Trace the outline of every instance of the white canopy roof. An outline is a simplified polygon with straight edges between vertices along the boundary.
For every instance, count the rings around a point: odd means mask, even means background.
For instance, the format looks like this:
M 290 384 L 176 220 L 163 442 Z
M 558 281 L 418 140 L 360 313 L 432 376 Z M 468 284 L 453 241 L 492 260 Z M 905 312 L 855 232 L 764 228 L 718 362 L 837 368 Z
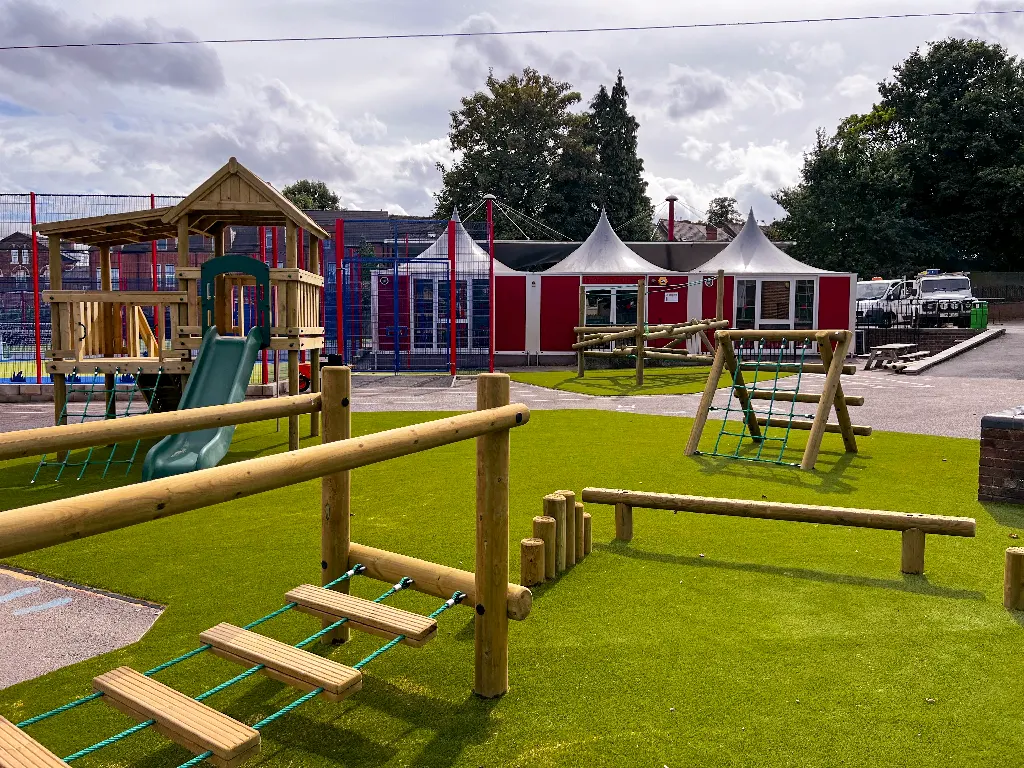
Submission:
M 716 256 L 692 272 L 699 273 L 715 273 L 722 269 L 727 275 L 748 274 L 822 274 L 830 271 L 812 267 L 788 255 L 773 244 L 764 234 L 758 225 L 751 209 L 744 227 L 731 243 Z
M 625 275 L 676 274 L 670 270 L 665 269 L 651 263 L 642 258 L 624 244 L 613 230 L 603 209 L 598 224 L 588 238 L 574 251 L 559 263 L 546 270 L 541 274 L 580 274 Z
M 463 226 L 456 210 L 452 217 L 456 231 L 456 259 L 457 265 L 465 267 L 478 267 L 481 272 L 489 269 L 490 256 L 486 251 L 479 247 Z M 448 234 L 445 230 L 433 244 L 415 258 L 420 259 L 448 259 Z M 523 274 L 504 265 L 496 258 L 494 264 L 494 273 L 511 275 Z

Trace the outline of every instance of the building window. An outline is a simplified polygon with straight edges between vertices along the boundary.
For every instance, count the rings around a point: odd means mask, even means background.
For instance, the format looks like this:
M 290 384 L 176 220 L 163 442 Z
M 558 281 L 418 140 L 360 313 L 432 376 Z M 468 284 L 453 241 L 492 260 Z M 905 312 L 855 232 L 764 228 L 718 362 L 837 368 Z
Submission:
M 766 320 L 771 323 L 773 327 L 780 325 L 777 321 L 785 321 L 785 327 L 789 328 L 790 312 L 790 295 L 791 285 L 790 281 L 764 280 L 761 284 L 760 319 L 762 323 L 761 328 L 767 327 L 763 324 Z
M 794 330 L 808 330 L 814 328 L 815 280 L 796 280 L 795 314 Z
M 757 284 L 755 280 L 736 280 L 736 320 L 735 327 L 741 330 L 754 328 L 756 319 L 756 294 Z
M 157 249 L 161 251 L 167 251 L 169 248 L 169 239 L 158 239 L 157 242 Z
M 28 270 L 22 267 L 13 270 L 13 275 L 18 286 L 23 287 L 27 284 L 29 275 Z

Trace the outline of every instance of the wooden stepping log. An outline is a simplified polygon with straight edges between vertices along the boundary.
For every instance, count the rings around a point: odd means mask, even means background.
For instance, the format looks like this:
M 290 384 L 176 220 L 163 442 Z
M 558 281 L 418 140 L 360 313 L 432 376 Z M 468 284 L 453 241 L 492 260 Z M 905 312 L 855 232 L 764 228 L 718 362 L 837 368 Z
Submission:
M 213 654 L 250 668 L 258 664 L 264 665 L 263 674 L 297 689 L 307 691 L 323 688 L 323 696 L 332 702 L 339 702 L 362 688 L 362 675 L 360 671 L 262 635 L 226 623 L 222 623 L 200 634 L 201 643 L 210 644 Z
M 403 643 L 413 647 L 420 647 L 433 638 L 438 630 L 436 621 L 427 617 L 339 592 L 306 584 L 287 592 L 286 599 L 297 604 L 297 610 L 331 622 L 348 617 L 350 628 L 391 639 L 399 635 L 404 635 Z
M 65 762 L 49 751 L 8 720 L 0 716 L 0 768 L 56 768 L 68 766 Z
M 105 694 L 103 700 L 120 711 L 140 721 L 155 720 L 153 728 L 171 740 L 197 754 L 209 751 L 214 754 L 208 760 L 222 768 L 234 768 L 260 752 L 260 733 L 252 728 L 128 667 L 120 667 L 93 679 L 94 689 Z

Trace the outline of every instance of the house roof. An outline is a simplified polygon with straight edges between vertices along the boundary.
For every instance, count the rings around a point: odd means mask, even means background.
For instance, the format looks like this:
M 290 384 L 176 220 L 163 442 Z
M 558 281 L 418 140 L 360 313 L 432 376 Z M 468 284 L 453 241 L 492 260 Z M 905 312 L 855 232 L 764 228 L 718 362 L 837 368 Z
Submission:
M 744 274 L 820 274 L 829 272 L 803 263 L 788 255 L 777 247 L 767 238 L 758 225 L 751 209 L 746 222 L 742 229 L 729 245 L 716 256 L 692 271 L 696 273 L 714 273 L 721 270 L 730 275 Z
M 621 241 L 612 228 L 603 208 L 598 223 L 588 238 L 574 251 L 559 263 L 544 271 L 543 274 L 573 274 L 638 275 L 672 273 L 671 271 L 657 266 L 643 259 Z
M 483 269 L 489 269 L 490 255 L 476 243 L 463 226 L 456 209 L 453 213 L 451 221 L 455 223 L 456 249 L 455 255 L 457 264 L 466 265 L 478 264 Z M 419 259 L 445 259 L 449 258 L 448 245 L 448 233 L 444 232 L 424 251 L 414 258 Z M 494 259 L 494 274 L 522 274 Z

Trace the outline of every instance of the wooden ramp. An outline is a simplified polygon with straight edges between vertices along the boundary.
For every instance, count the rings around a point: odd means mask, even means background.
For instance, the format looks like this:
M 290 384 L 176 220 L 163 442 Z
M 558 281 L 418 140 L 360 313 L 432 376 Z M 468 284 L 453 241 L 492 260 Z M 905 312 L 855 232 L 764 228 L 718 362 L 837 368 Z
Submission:
M 198 755 L 208 751 L 214 753 L 208 760 L 222 768 L 232 768 L 257 755 L 260 750 L 260 733 L 254 729 L 128 667 L 120 667 L 93 679 L 94 689 L 105 694 L 103 700 L 122 712 L 140 721 L 155 720 L 154 728 L 169 739 Z
M 357 630 L 392 639 L 400 635 L 404 636 L 402 643 L 414 647 L 420 647 L 433 638 L 437 631 L 437 624 L 434 619 L 339 592 L 306 584 L 287 592 L 286 599 L 297 604 L 297 610 L 314 615 L 331 622 L 344 618 L 350 619 L 347 626 Z
M 200 641 L 211 646 L 211 651 L 218 656 L 245 666 L 263 665 L 261 672 L 275 680 L 304 691 L 312 691 L 322 687 L 324 697 L 333 702 L 340 701 L 362 688 L 362 674 L 357 670 L 309 652 L 256 633 L 245 630 L 227 623 L 222 623 L 200 634 Z
M 67 766 L 65 762 L 46 749 L 8 720 L 0 716 L 0 768 L 57 768 Z

